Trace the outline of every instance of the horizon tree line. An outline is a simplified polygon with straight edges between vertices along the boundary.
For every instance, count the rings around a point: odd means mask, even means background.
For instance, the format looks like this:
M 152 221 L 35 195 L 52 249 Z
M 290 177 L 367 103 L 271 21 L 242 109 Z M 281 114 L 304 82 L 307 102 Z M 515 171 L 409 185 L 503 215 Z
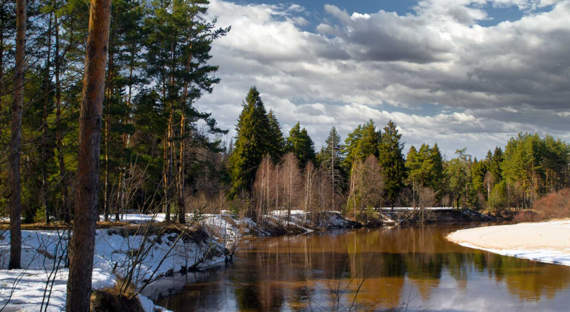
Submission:
M 437 144 L 432 145 L 423 144 L 418 148 L 411 146 L 404 157 L 402 137 L 394 121 L 389 121 L 383 129 L 378 129 L 372 120 L 358 126 L 348 134 L 343 145 L 336 129 L 332 128 L 320 151 L 315 153 L 314 144 L 307 131 L 298 122 L 291 128 L 288 138 L 284 137 L 275 114 L 266 112 L 258 90 L 253 86 L 246 97 L 237 127 L 236 142 L 229 159 L 231 183 L 230 199 L 239 199 L 241 204 L 233 205 L 234 210 L 260 218 L 269 210 L 284 210 L 300 209 L 313 211 L 338 210 L 358 218 L 365 218 L 369 210 L 384 206 L 393 207 L 398 205 L 417 207 L 440 205 L 497 211 L 508 207 L 529 208 L 535 200 L 546 194 L 570 186 L 569 170 L 570 156 L 570 145 L 547 135 L 544 139 L 535 134 L 520 133 L 517 137 L 511 138 L 503 151 L 500 147 L 488 152 L 485 159 L 479 160 L 468 155 L 465 148 L 457 150 L 455 158 L 444 160 Z M 266 126 L 270 119 L 273 127 Z

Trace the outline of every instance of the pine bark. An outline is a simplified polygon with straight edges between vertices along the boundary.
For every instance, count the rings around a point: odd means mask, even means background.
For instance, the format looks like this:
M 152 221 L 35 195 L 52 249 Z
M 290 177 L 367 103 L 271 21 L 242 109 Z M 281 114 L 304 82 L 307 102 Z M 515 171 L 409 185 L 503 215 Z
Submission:
M 185 215 L 186 211 L 184 195 L 185 190 L 184 171 L 184 160 L 185 138 L 185 115 L 183 110 L 182 110 L 180 122 L 180 138 L 179 155 L 178 178 L 178 222 L 184 225 L 185 221 Z
M 73 230 L 70 246 L 70 266 L 67 287 L 67 299 L 66 310 L 76 312 L 89 312 L 95 238 L 95 231 L 97 215 L 99 180 L 98 182 L 102 114 L 102 109 L 104 98 L 105 73 L 108 47 L 111 5 L 111 0 L 90 0 L 89 32 L 87 45 L 80 117 L 78 179 L 77 198 L 75 204 Z
M 61 62 L 59 34 L 59 26 L 57 14 L 54 14 L 55 32 L 55 69 L 54 67 L 55 85 L 56 123 L 55 128 L 56 144 L 58 164 L 60 177 L 59 184 L 61 191 L 61 205 L 58 212 L 58 217 L 63 219 L 66 223 L 70 223 L 70 215 L 68 207 L 67 174 L 64 159 L 62 127 L 61 122 L 62 105 L 61 78 Z
M 105 101 L 104 132 L 104 160 L 105 164 L 104 173 L 103 208 L 104 220 L 109 221 L 110 204 L 109 173 L 110 175 L 109 160 L 110 136 L 111 110 L 111 103 L 113 99 L 113 90 L 112 86 L 113 76 L 113 49 L 110 47 L 106 82 Z M 119 221 L 119 213 L 117 212 L 117 221 Z M 117 187 L 117 192 L 120 192 L 120 187 Z M 116 209 L 118 209 L 117 205 Z
M 167 133 L 164 137 L 163 146 L 163 174 L 162 178 L 163 182 L 163 209 L 165 216 L 166 221 L 169 221 L 170 214 L 169 213 L 169 194 L 168 190 L 169 190 L 168 167 L 168 136 Z
M 3 74 L 4 71 L 3 64 L 4 48 L 3 50 L 4 38 L 4 21 L 0 21 L 0 112 L 2 109 L 3 104 L 2 101 L 2 96 L 4 95 Z M 2 133 L 2 129 L 0 129 L 0 136 Z
M 45 68 L 44 84 L 45 92 L 45 97 L 43 102 L 42 123 L 41 152 L 42 167 L 41 165 L 42 181 L 40 195 L 42 208 L 45 214 L 45 223 L 49 225 L 49 210 L 47 204 L 47 151 L 48 129 L 48 123 L 47 119 L 49 102 L 51 97 L 51 82 L 50 78 L 51 58 L 51 48 L 52 26 L 52 14 L 50 14 L 48 28 L 47 58 Z
M 17 16 L 16 27 L 16 53 L 15 76 L 14 101 L 12 107 L 11 135 L 9 160 L 10 166 L 10 179 L 11 191 L 9 200 L 10 210 L 10 230 L 11 240 L 9 269 L 18 269 L 21 265 L 21 194 L 20 167 L 21 139 L 22 112 L 25 65 L 25 47 L 26 25 L 26 0 L 16 0 L 16 12 Z
M 188 99 L 188 93 L 189 83 L 187 80 L 184 85 L 182 104 L 181 110 L 180 129 L 179 159 L 178 170 L 178 223 L 185 224 L 185 218 L 186 208 L 184 194 L 185 190 L 184 169 L 185 164 L 184 161 L 185 153 L 184 155 L 185 147 L 185 127 L 186 125 L 185 106 Z M 190 72 L 191 68 L 191 64 L 192 56 L 190 55 L 187 60 L 185 67 L 186 71 Z

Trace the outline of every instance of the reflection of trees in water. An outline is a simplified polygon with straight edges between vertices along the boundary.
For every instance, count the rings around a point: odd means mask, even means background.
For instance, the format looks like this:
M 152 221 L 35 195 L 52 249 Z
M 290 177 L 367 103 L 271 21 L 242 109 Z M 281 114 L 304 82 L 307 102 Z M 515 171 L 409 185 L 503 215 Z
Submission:
M 568 288 L 570 284 L 570 270 L 566 267 L 523 260 L 511 257 L 503 257 L 492 254 L 485 255 L 487 259 L 489 276 L 495 278 L 498 282 L 503 281 L 506 285 L 510 293 L 517 296 L 521 299 L 537 301 L 544 297 L 551 299 L 562 289 Z
M 253 248 L 242 250 L 238 256 L 239 263 L 228 270 L 231 286 L 234 290 L 237 307 L 241 310 L 277 311 L 284 308 L 296 311 L 319 311 L 342 310 L 351 306 L 353 299 L 356 307 L 368 309 L 389 309 L 401 307 L 411 300 L 425 302 L 429 300 L 433 290 L 439 287 L 442 276 L 446 273 L 455 280 L 459 289 L 468 289 L 469 280 L 475 275 L 488 275 L 489 279 L 504 284 L 511 294 L 525 300 L 538 300 L 544 297 L 553 298 L 558 291 L 569 288 L 570 282 L 570 272 L 568 268 L 495 255 L 461 247 L 444 240 L 446 231 L 436 227 L 419 227 L 388 230 L 364 230 L 333 234 L 289 237 L 255 240 Z

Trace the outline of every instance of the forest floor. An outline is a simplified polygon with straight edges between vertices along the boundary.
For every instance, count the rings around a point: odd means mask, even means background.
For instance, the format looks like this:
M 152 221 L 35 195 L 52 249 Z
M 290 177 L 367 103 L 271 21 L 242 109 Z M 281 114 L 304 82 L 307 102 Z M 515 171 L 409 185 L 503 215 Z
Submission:
M 543 222 L 533 223 L 522 223 L 510 225 L 501 225 L 481 227 L 461 230 L 452 233 L 447 236 L 447 239 L 460 245 L 471 248 L 479 249 L 503 255 L 510 256 L 548 263 L 560 264 L 570 266 L 570 219 L 562 219 Z
M 268 236 L 309 233 L 315 230 L 331 228 L 352 228 L 359 224 L 345 219 L 337 212 L 324 212 L 314 221 L 304 211 L 292 211 L 290 216 L 286 211 L 274 211 L 264 217 L 261 225 L 249 218 L 238 218 L 226 212 L 218 214 L 187 215 L 188 226 L 164 223 L 165 214 L 122 214 L 120 223 L 104 222 L 98 224 L 95 241 L 95 252 L 92 289 L 121 288 L 123 280 L 130 275 L 132 284 L 126 288 L 142 290 L 137 296 L 145 311 L 164 310 L 151 302 L 160 296 L 161 281 L 176 274 L 201 270 L 222 265 L 228 261 L 236 250 L 242 236 Z M 69 233 L 67 225 L 54 223 L 48 227 L 39 223 L 24 227 L 22 231 L 22 270 L 6 270 L 9 258 L 10 234 L 6 226 L 0 230 L 0 311 L 62 311 L 65 306 L 68 270 L 65 264 L 67 258 L 66 249 Z

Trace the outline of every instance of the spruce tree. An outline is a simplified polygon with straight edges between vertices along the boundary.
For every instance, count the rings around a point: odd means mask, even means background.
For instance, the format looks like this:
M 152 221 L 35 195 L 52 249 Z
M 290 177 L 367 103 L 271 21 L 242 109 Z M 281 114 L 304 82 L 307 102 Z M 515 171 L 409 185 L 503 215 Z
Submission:
M 430 186 L 436 194 L 436 200 L 440 201 L 443 194 L 443 180 L 444 176 L 443 162 L 441 153 L 437 144 L 434 145 L 430 152 L 429 156 L 433 165 L 432 170 L 431 177 Z
M 412 190 L 412 194 L 413 206 L 416 207 L 416 200 L 418 192 L 421 179 L 421 168 L 423 161 L 420 154 L 419 154 L 414 146 L 411 146 L 406 157 L 405 165 L 407 172 L 407 181 L 410 186 Z
M 394 206 L 398 198 L 403 187 L 403 182 L 405 178 L 405 162 L 402 154 L 403 144 L 400 142 L 401 136 L 398 131 L 394 122 L 389 121 L 383 132 L 379 146 L 379 162 L 383 170 L 385 178 L 384 182 L 385 186 L 384 190 L 385 198 L 392 207 Z
M 271 144 L 269 144 L 270 123 L 265 110 L 264 105 L 256 88 L 252 87 L 249 91 L 241 112 L 236 129 L 237 135 L 233 152 L 230 157 L 231 185 L 229 195 L 232 198 L 239 196 L 244 192 L 249 196 L 254 182 L 257 169 L 261 161 L 265 154 L 269 154 L 271 150 Z
M 343 162 L 343 166 L 347 172 L 351 170 L 352 166 L 355 161 L 359 160 L 358 153 L 358 145 L 360 140 L 362 136 L 362 125 L 358 125 L 352 132 L 347 135 L 343 149 L 343 154 L 346 156 Z
M 341 191 L 344 183 L 344 175 L 342 163 L 344 161 L 342 153 L 342 147 L 340 143 L 340 137 L 335 127 L 332 127 L 326 140 L 325 145 L 321 150 L 317 158 L 321 166 L 325 169 L 330 180 L 331 194 L 337 194 Z M 331 208 L 336 210 L 336 206 L 340 203 L 336 199 L 334 195 L 331 195 Z
M 287 140 L 287 150 L 295 155 L 299 161 L 301 168 L 305 168 L 304 167 L 308 161 L 314 161 L 315 159 L 314 143 L 308 134 L 307 130 L 303 127 L 302 130 L 298 121 L 295 126 L 290 130 L 289 136 Z
M 269 136 L 268 141 L 270 150 L 269 153 L 274 163 L 276 163 L 280 160 L 283 155 L 285 151 L 285 140 L 279 122 L 276 117 L 272 110 L 268 113 L 269 129 Z
M 380 131 L 377 131 L 374 123 L 371 119 L 369 122 L 362 126 L 361 137 L 357 145 L 357 155 L 359 159 L 363 161 L 367 159 L 369 155 L 373 155 L 377 158 L 379 154 L 378 148 L 378 144 L 381 143 L 381 138 Z

